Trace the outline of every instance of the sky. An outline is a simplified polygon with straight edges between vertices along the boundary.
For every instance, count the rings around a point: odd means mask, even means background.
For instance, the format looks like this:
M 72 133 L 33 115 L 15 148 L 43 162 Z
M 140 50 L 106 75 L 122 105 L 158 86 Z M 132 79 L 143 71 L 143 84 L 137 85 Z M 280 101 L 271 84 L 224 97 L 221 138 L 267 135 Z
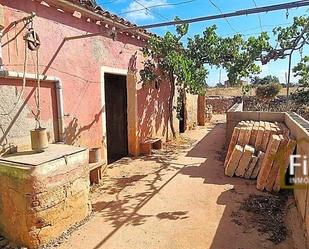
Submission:
M 292 0 L 197 0 L 96 0 L 103 8 L 128 20 L 138 25 L 142 25 L 168 21 L 173 19 L 177 16 L 184 19 L 210 15 L 230 12 L 243 9 L 258 7 L 281 3 L 292 2 Z M 197 34 L 202 34 L 206 27 L 213 25 L 217 26 L 217 32 L 222 36 L 231 36 L 237 33 L 241 33 L 246 39 L 250 36 L 258 36 L 261 31 L 267 31 L 274 46 L 275 40 L 271 30 L 277 26 L 287 26 L 292 24 L 294 16 L 309 15 L 309 7 L 296 8 L 298 9 L 283 10 L 272 12 L 253 15 L 236 17 L 225 19 L 190 24 L 189 28 L 188 37 L 192 37 Z M 283 84 L 285 81 L 285 75 L 288 69 L 288 59 L 273 61 L 262 67 L 261 77 L 268 75 L 274 75 L 278 77 Z M 206 67 L 209 71 L 207 82 L 209 86 L 215 86 L 219 81 L 220 70 L 221 72 L 221 83 L 227 79 L 226 72 L 222 69 Z M 158 28 L 147 30 L 162 36 L 168 31 L 176 31 L 174 26 Z M 301 57 L 297 51 L 293 56 L 292 62 L 292 66 L 297 64 Z M 309 54 L 309 47 L 303 50 L 303 55 Z M 297 78 L 292 77 L 291 82 L 297 82 Z

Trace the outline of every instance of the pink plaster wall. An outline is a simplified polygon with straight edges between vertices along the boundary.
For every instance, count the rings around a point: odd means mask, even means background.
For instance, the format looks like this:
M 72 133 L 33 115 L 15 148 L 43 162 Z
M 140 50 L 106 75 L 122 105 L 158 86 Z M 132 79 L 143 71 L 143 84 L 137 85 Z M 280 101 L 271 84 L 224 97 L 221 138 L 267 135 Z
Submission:
M 128 69 L 130 59 L 145 43 L 141 40 L 119 34 L 116 42 L 108 37 L 106 28 L 101 27 L 94 23 L 90 23 L 85 20 L 74 17 L 69 13 L 62 12 L 53 7 L 43 5 L 35 1 L 25 0 L 1 0 L 0 4 L 4 5 L 5 25 L 23 17 L 34 11 L 37 15 L 34 22 L 34 27 L 41 40 L 41 47 L 39 51 L 40 63 L 40 72 L 45 74 L 60 77 L 64 88 L 64 103 L 66 134 L 66 143 L 90 147 L 102 146 L 102 114 L 103 110 L 101 102 L 101 66 L 105 66 L 123 69 Z M 159 90 L 144 88 L 137 82 L 138 132 L 140 139 L 158 134 L 162 135 L 167 119 L 167 113 L 169 89 L 168 84 L 163 84 Z M 3 56 L 6 69 L 23 72 L 23 62 L 24 44 L 21 36 L 18 36 L 17 44 L 13 42 L 3 48 Z M 44 100 L 42 118 L 47 121 L 53 122 L 53 127 L 57 125 L 56 119 L 55 95 L 50 91 L 50 87 L 45 84 L 42 95 Z M 86 33 L 99 32 L 101 28 L 106 30 L 106 36 L 103 36 L 63 42 L 63 38 L 67 36 L 78 35 Z M 35 54 L 29 54 L 28 67 L 28 72 L 35 72 Z M 141 69 L 143 57 L 139 51 L 137 57 L 137 68 Z M 31 108 L 35 108 L 32 98 L 27 104 Z M 14 28 L 9 34 L 9 38 L 15 34 Z M 26 91 L 29 92 L 33 86 L 29 86 Z M 8 36 L 5 36 L 2 41 L 6 41 Z M 4 84 L 11 84 L 7 80 Z

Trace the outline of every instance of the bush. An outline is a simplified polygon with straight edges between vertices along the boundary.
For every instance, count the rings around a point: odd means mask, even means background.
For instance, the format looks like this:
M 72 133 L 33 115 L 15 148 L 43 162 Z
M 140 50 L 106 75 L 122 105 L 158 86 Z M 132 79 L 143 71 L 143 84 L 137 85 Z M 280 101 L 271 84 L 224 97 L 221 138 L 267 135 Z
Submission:
M 259 85 L 256 89 L 256 94 L 257 98 L 263 101 L 269 101 L 275 98 L 279 93 L 282 87 L 280 84 L 276 83 L 270 83 L 272 84 L 263 85 Z
M 309 100 L 309 89 L 300 89 L 294 93 L 291 94 L 291 99 L 295 101 L 296 103 L 303 104 L 307 104 L 308 106 Z

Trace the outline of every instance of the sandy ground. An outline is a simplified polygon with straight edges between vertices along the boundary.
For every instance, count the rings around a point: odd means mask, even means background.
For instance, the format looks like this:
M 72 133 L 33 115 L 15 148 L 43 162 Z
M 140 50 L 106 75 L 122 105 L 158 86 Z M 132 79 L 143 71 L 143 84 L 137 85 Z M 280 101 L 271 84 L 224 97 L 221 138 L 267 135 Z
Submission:
M 300 227 L 301 223 L 293 200 L 290 196 L 287 207 L 286 223 L 288 230 L 288 236 L 285 241 L 276 245 L 267 239 L 267 235 L 261 234 L 246 213 L 239 213 L 239 208 L 243 200 L 251 194 L 262 194 L 255 189 L 255 181 L 226 177 L 223 170 L 225 131 L 225 124 L 218 122 L 205 127 L 189 131 L 185 136 L 197 142 L 193 145 L 184 145 L 176 150 L 161 151 L 152 156 L 135 159 L 125 158 L 111 165 L 107 168 L 103 185 L 95 189 L 92 194 L 92 199 L 94 215 L 88 222 L 80 227 L 63 243 L 58 247 L 67 248 L 96 249 L 100 248 L 109 249 L 201 249 L 251 249 L 266 248 L 283 249 L 304 248 L 303 232 Z M 235 212 L 237 217 L 240 221 L 235 222 Z

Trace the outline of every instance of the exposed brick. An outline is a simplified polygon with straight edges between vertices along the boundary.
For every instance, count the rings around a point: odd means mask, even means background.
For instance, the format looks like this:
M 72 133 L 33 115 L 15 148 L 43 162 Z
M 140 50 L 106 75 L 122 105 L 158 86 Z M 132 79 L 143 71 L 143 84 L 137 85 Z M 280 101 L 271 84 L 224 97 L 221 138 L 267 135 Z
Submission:
M 271 132 L 271 127 L 269 122 L 265 122 L 265 130 L 263 136 L 262 144 L 261 146 L 261 150 L 265 152 L 267 148 L 268 143 L 269 143 Z
M 57 157 L 53 160 L 28 168 L 8 164 L 4 161 L 0 161 L 0 198 L 1 202 L 0 215 L 0 233 L 18 245 L 25 246 L 29 248 L 35 248 L 57 237 L 75 223 L 80 221 L 86 217 L 90 211 L 89 190 L 89 153 L 86 149 L 70 154 L 65 154 L 68 149 L 68 145 L 54 145 L 67 157 Z M 44 158 L 49 152 L 45 152 L 39 155 Z
M 236 98 L 232 97 L 225 97 L 215 96 L 213 97 L 209 96 L 211 97 L 206 97 L 206 105 L 211 105 L 213 110 L 213 113 L 226 113 L 236 102 Z
M 246 128 L 246 131 L 244 139 L 244 145 L 248 145 L 249 144 L 251 135 L 252 129 L 253 128 L 251 124 Z
M 238 144 L 242 146 L 245 146 L 245 141 L 247 129 L 247 127 L 241 127 L 240 130 L 237 143 Z
M 250 135 L 249 145 L 254 146 L 255 146 L 255 144 L 258 132 L 259 127 L 259 123 L 257 122 L 255 122 L 253 127 L 252 128 L 251 137 Z

